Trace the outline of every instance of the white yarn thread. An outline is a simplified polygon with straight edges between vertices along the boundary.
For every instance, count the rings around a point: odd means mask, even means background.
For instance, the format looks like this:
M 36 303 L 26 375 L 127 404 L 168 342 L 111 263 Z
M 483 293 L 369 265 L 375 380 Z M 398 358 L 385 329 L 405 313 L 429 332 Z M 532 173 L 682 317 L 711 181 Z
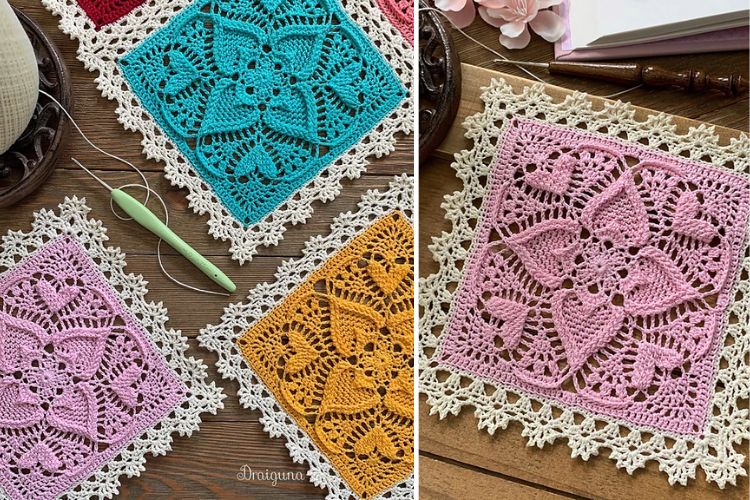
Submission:
M 95 150 L 108 157 L 121 162 L 127 165 L 132 169 L 141 177 L 143 184 L 133 183 L 125 184 L 118 187 L 118 189 L 137 187 L 146 190 L 146 195 L 142 205 L 147 206 L 151 193 L 160 203 L 164 211 L 164 224 L 169 228 L 169 212 L 166 204 L 161 195 L 151 188 L 144 174 L 140 169 L 130 162 L 116 155 L 110 153 L 102 149 L 93 143 L 84 133 L 70 114 L 65 108 L 55 97 L 40 89 L 39 92 L 52 100 L 61 110 L 71 122 L 76 130 L 87 143 Z M 171 275 L 165 268 L 162 261 L 161 250 L 162 238 L 159 238 L 157 244 L 157 258 L 161 271 L 166 277 L 177 285 L 196 292 L 230 297 L 232 295 L 228 293 L 202 289 L 182 282 Z M 101 179 L 76 159 L 71 157 L 73 162 L 95 179 L 107 189 L 112 189 L 108 184 Z M 113 200 L 110 196 L 110 207 L 114 216 L 121 220 L 126 221 L 134 220 L 130 217 L 125 217 L 118 214 L 114 206 Z
M 508 62 L 527 74 L 535 80 L 546 84 L 547 82 L 528 69 L 521 65 L 512 63 L 507 57 L 473 37 L 460 28 L 442 11 L 438 9 L 429 7 L 424 7 L 417 10 L 434 12 L 443 17 L 451 26 L 465 37 L 471 41 L 495 55 L 503 61 Z M 642 86 L 642 83 L 637 85 L 611 94 L 597 97 L 606 98 L 613 98 L 619 96 L 636 89 Z M 592 96 L 596 94 L 588 94 Z

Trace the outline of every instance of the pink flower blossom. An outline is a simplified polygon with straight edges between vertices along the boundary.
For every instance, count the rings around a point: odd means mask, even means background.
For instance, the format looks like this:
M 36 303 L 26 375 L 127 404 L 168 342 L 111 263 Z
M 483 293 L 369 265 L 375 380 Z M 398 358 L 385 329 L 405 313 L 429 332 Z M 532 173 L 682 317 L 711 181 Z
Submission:
M 476 0 L 480 17 L 490 25 L 500 28 L 500 43 L 508 49 L 518 49 L 526 47 L 530 40 L 530 33 L 528 27 L 548 41 L 553 42 L 558 40 L 564 33 L 564 26 L 560 16 L 549 10 L 544 10 L 552 6 L 560 4 L 563 0 Z M 460 28 L 468 27 L 473 21 L 477 11 L 473 0 L 435 0 L 435 6 L 446 13 L 451 20 Z

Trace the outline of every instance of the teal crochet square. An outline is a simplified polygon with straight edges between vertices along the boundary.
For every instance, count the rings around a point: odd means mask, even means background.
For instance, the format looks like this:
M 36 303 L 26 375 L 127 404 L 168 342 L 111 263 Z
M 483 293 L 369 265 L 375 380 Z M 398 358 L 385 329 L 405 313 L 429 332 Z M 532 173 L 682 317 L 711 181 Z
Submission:
M 119 61 L 121 70 L 140 101 L 229 210 L 245 226 L 258 222 L 366 135 L 404 99 L 406 91 L 395 73 L 360 28 L 336 0 L 200 0 L 185 9 Z

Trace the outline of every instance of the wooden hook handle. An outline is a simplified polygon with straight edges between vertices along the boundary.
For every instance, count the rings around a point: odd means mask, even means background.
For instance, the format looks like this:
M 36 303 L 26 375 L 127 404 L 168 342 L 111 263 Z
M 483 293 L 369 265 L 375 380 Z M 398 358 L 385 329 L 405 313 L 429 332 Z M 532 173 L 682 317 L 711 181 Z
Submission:
M 748 94 L 748 79 L 740 75 L 732 74 L 712 75 L 700 70 L 691 69 L 680 71 L 671 71 L 659 66 L 636 63 L 587 63 L 550 61 L 549 66 L 549 73 L 554 74 L 583 77 L 618 83 L 627 83 L 640 84 L 650 87 L 678 87 L 686 90 L 701 92 L 712 90 L 735 96 Z

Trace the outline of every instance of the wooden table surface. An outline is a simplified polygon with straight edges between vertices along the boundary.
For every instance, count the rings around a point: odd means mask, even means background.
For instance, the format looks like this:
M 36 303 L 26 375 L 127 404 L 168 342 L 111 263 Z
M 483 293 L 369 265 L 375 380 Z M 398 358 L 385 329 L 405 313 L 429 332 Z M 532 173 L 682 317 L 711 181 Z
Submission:
M 121 498 L 269 498 L 302 499 L 323 498 L 326 493 L 306 480 L 294 482 L 239 481 L 237 475 L 245 463 L 255 471 L 306 472 L 307 467 L 291 462 L 283 439 L 270 439 L 259 423 L 259 413 L 240 407 L 236 394 L 238 384 L 225 382 L 213 367 L 216 357 L 198 346 L 195 338 L 200 328 L 219 321 L 223 309 L 228 303 L 241 301 L 256 284 L 273 280 L 273 274 L 282 260 L 300 256 L 303 245 L 314 234 L 327 234 L 332 219 L 342 212 L 354 210 L 361 196 L 369 189 L 384 189 L 395 174 L 413 173 L 413 136 L 399 137 L 397 150 L 388 157 L 373 161 L 366 174 L 356 181 L 344 183 L 342 193 L 334 202 L 315 205 L 315 212 L 308 224 L 289 228 L 280 246 L 261 250 L 252 262 L 240 266 L 229 258 L 227 242 L 214 240 L 207 233 L 206 217 L 198 217 L 188 208 L 184 190 L 173 189 L 163 175 L 162 166 L 141 156 L 140 135 L 124 130 L 116 120 L 115 104 L 104 99 L 95 88 L 94 78 L 75 57 L 77 44 L 57 29 L 57 20 L 43 8 L 38 0 L 10 0 L 11 4 L 38 22 L 61 50 L 72 77 L 75 117 L 82 129 L 100 147 L 132 162 L 144 170 L 153 188 L 164 195 L 170 211 L 170 225 L 192 246 L 219 266 L 237 284 L 238 290 L 231 298 L 202 295 L 176 286 L 161 274 L 155 255 L 156 238 L 133 223 L 119 221 L 110 212 L 107 193 L 92 179 L 73 166 L 68 157 L 74 156 L 113 186 L 139 181 L 137 176 L 125 166 L 93 151 L 72 130 L 53 176 L 41 189 L 14 207 L 0 210 L 0 232 L 30 229 L 32 212 L 42 208 L 55 209 L 66 195 L 85 196 L 93 218 L 101 220 L 108 229 L 111 245 L 120 247 L 127 255 L 127 271 L 145 276 L 149 283 L 148 300 L 163 301 L 170 314 L 169 326 L 180 330 L 189 338 L 190 354 L 203 359 L 209 367 L 209 376 L 226 392 L 225 407 L 215 416 L 206 416 L 200 430 L 190 438 L 175 437 L 172 452 L 165 456 L 148 458 L 145 471 L 137 478 L 125 479 L 120 490 Z M 194 268 L 165 245 L 164 265 L 179 280 L 204 288 L 212 288 L 210 280 L 194 272 Z
M 484 430 L 479 431 L 472 410 L 466 408 L 457 416 L 439 420 L 436 415 L 430 416 L 424 396 L 420 396 L 420 492 L 423 499 L 509 498 L 528 499 L 566 498 L 666 499 L 749 498 L 748 478 L 739 478 L 737 487 L 728 486 L 724 491 L 706 481 L 701 470 L 688 487 L 671 486 L 653 461 L 632 476 L 616 468 L 607 451 L 587 461 L 570 458 L 570 450 L 563 441 L 541 449 L 527 447 L 518 424 L 512 424 L 505 430 L 498 430 L 493 437 Z M 420 276 L 426 276 L 437 270 L 427 248 L 432 236 L 450 228 L 440 207 L 443 195 L 462 188 L 450 164 L 454 152 L 472 146 L 458 128 L 467 111 L 461 108 L 451 133 L 435 154 L 420 161 L 420 204 L 419 248 Z M 748 130 L 748 98 L 691 95 L 678 91 L 637 89 L 621 96 L 635 105 L 743 131 Z M 642 59 L 676 69 L 689 66 L 703 68 L 710 72 L 730 69 L 748 77 L 748 52 L 727 53 Z M 477 19 L 467 33 L 512 59 L 546 61 L 553 57 L 552 46 L 534 35 L 527 49 L 513 51 L 503 50 L 498 41 L 498 31 Z M 452 29 L 461 62 L 518 76 L 526 76 L 513 66 L 500 66 L 491 62 L 496 56 L 470 42 Z M 570 78 L 555 78 L 539 73 L 548 83 L 597 95 L 608 95 L 624 88 L 614 85 Z M 478 105 L 478 89 L 465 90 L 462 108 Z M 724 131 L 727 136 L 736 135 L 736 131 Z M 491 79 L 485 76 L 483 86 Z

